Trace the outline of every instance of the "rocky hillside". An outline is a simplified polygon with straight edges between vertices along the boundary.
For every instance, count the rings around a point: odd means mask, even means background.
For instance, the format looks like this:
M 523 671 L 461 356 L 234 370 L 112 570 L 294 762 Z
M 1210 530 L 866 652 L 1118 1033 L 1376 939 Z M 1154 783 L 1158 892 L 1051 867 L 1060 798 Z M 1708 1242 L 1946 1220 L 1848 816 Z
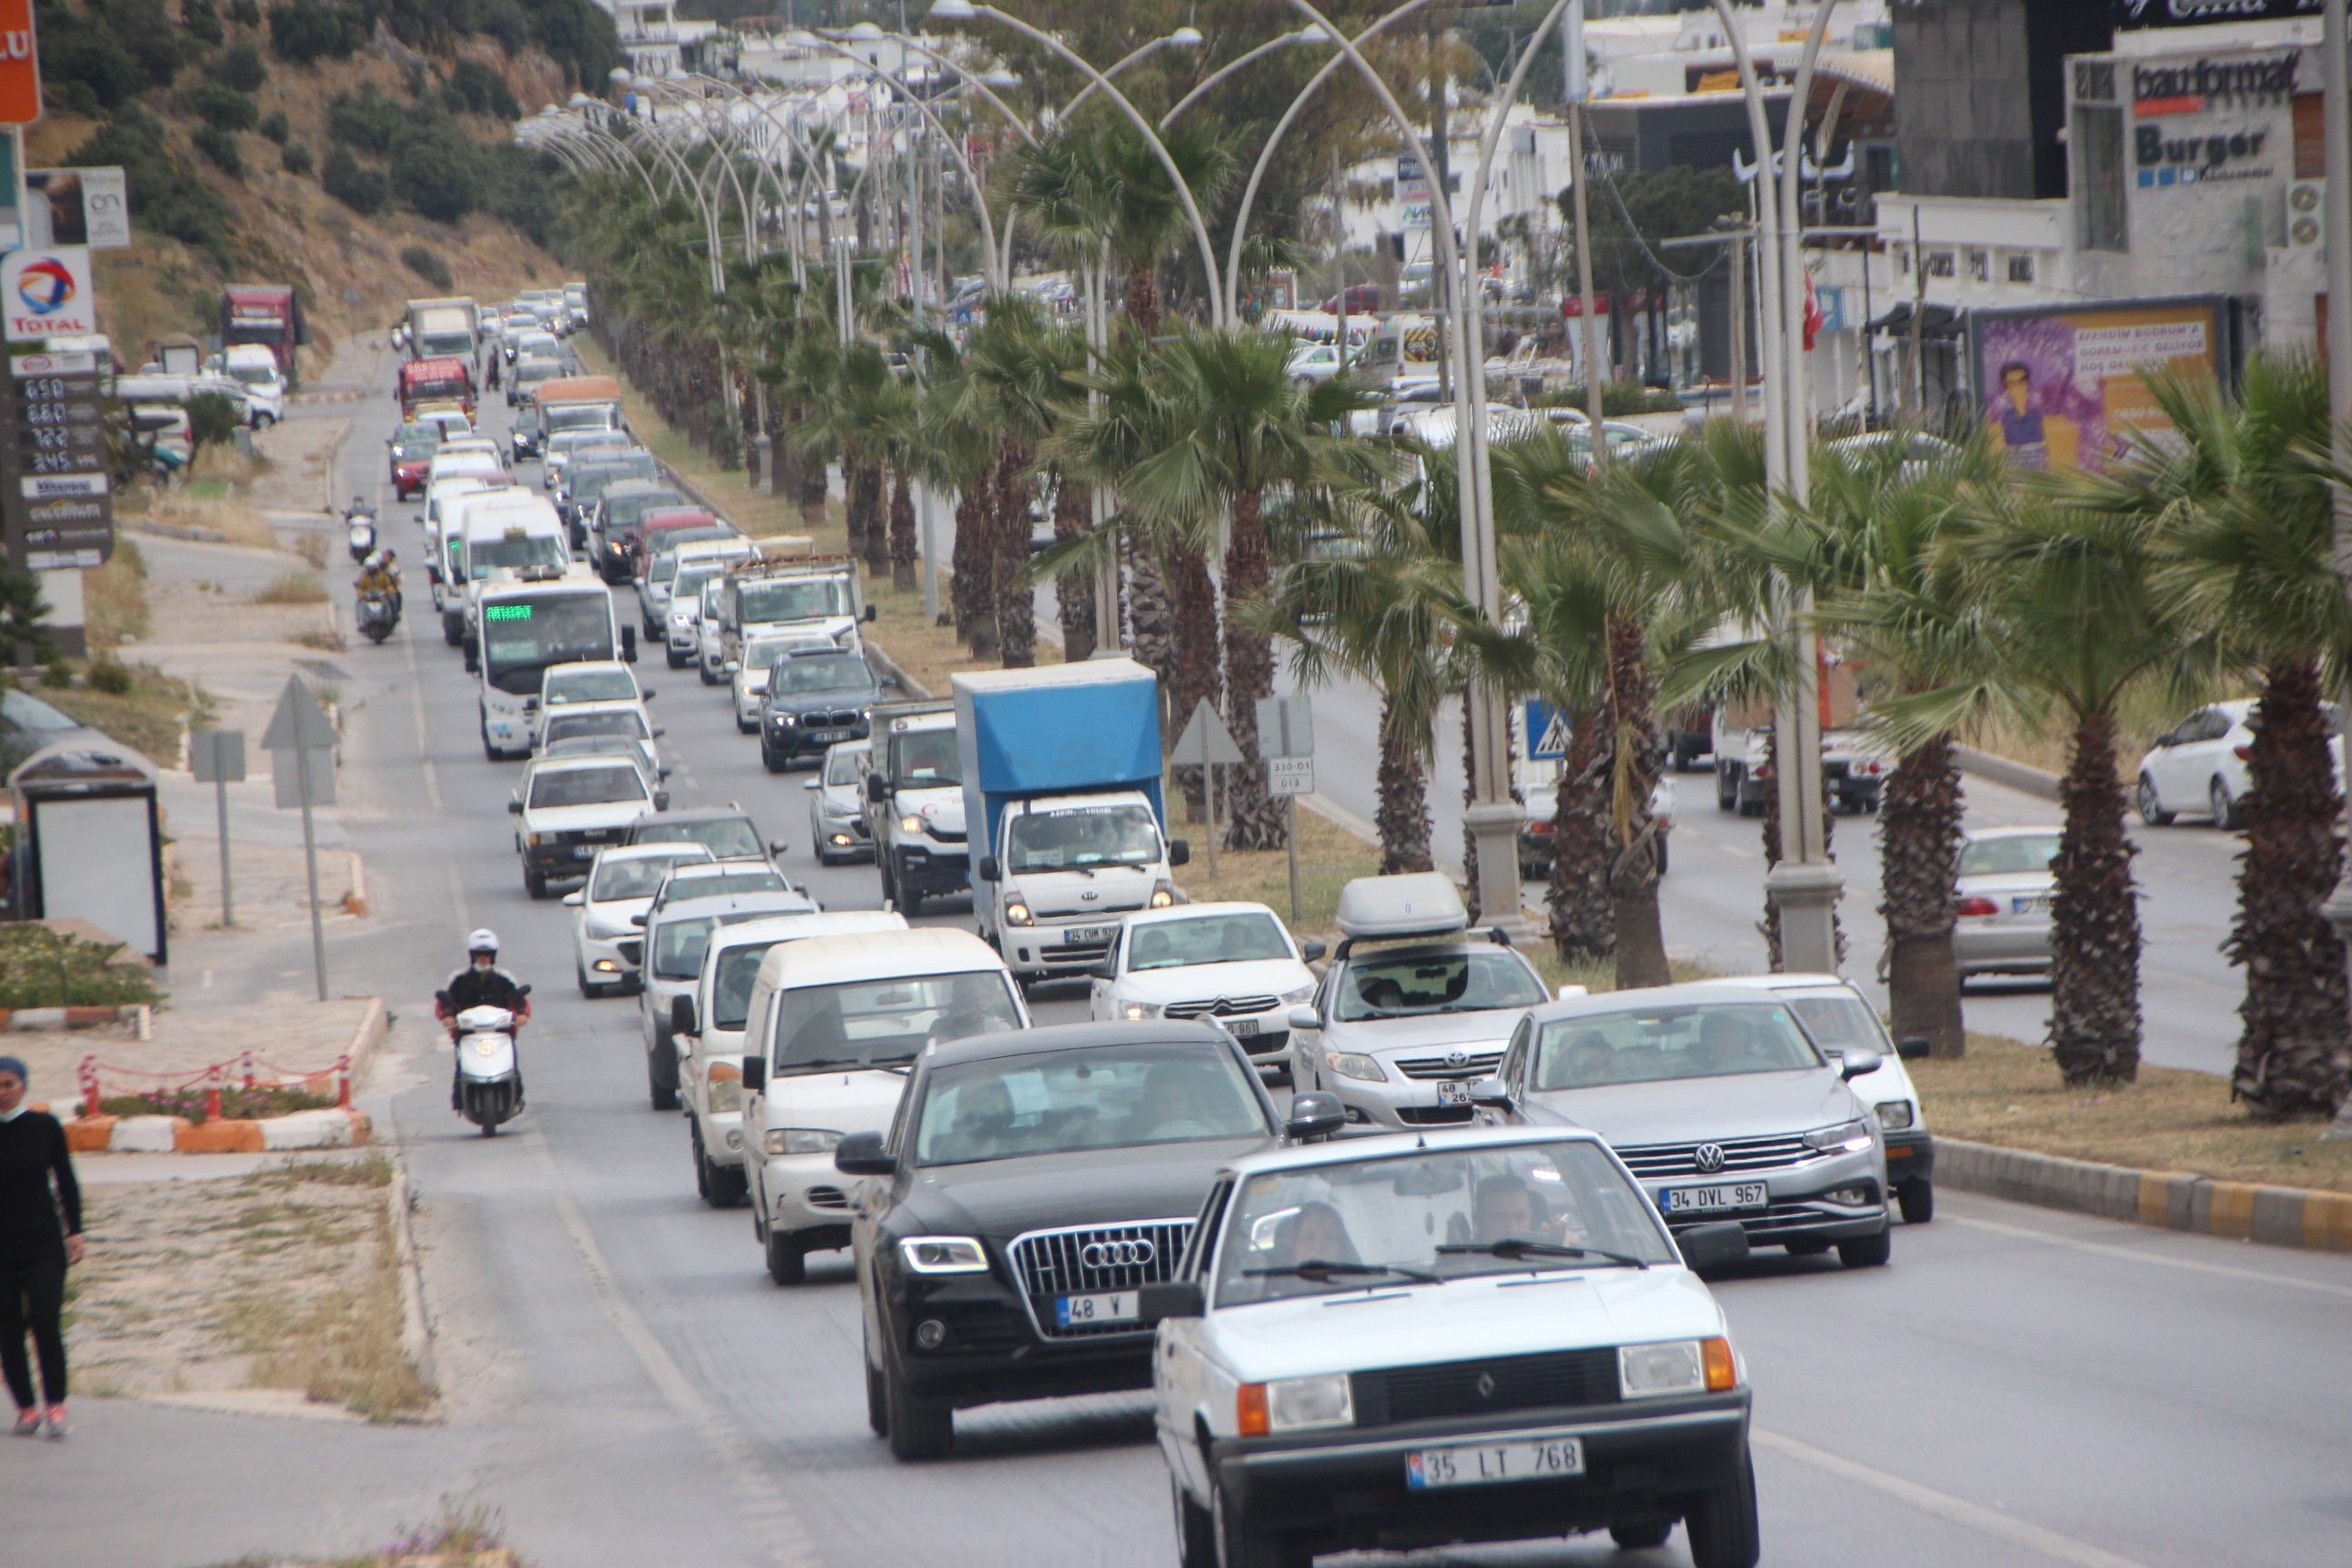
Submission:
M 162 333 L 212 331 L 224 281 L 292 282 L 303 290 L 320 360 L 350 334 L 383 328 L 412 294 L 456 292 L 500 297 L 561 275 L 546 251 L 546 183 L 510 138 L 513 120 L 603 77 L 620 59 L 609 17 L 587 0 L 39 0 L 37 15 L 48 116 L 27 137 L 31 166 L 122 165 L 128 172 L 135 245 L 98 254 L 102 321 L 128 359 Z

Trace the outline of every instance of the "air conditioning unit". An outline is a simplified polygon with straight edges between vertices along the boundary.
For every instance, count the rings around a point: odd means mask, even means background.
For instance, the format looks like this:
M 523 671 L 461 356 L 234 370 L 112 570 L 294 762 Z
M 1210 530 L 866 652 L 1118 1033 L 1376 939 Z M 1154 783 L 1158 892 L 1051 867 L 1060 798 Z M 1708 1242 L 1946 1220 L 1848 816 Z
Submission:
M 2291 182 L 2287 195 L 2286 227 L 2289 247 L 2295 248 L 2316 248 L 2324 243 L 2326 227 L 2325 217 L 2325 185 L 2319 180 Z

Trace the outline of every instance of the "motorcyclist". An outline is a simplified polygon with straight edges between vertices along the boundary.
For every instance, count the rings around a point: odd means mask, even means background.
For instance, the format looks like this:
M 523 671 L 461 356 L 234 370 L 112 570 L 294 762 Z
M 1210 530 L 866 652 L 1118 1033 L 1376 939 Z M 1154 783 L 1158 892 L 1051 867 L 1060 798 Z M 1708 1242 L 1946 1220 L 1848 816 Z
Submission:
M 362 569 L 354 584 L 355 594 L 362 600 L 372 595 L 383 596 L 393 608 L 396 619 L 399 608 L 398 579 L 387 558 L 389 552 L 378 552 L 368 556 L 362 563 Z
M 403 576 L 397 562 L 396 552 L 387 547 L 378 553 L 382 571 L 390 577 L 392 601 L 396 621 L 404 606 Z
M 356 517 L 366 516 L 373 520 L 373 510 L 362 496 L 354 495 L 351 505 L 345 509 L 343 516 L 347 521 Z
M 497 966 L 498 939 L 495 932 L 485 928 L 473 931 L 467 939 L 467 964 L 450 974 L 436 996 L 436 1016 L 448 1030 L 454 1044 L 457 1035 L 457 1017 L 467 1008 L 482 1005 L 500 1007 L 513 1014 L 516 1031 L 530 1018 L 529 995 L 512 975 Z M 452 1110 L 461 1110 L 462 1069 L 453 1066 Z M 521 1103 L 519 1082 L 517 1105 Z

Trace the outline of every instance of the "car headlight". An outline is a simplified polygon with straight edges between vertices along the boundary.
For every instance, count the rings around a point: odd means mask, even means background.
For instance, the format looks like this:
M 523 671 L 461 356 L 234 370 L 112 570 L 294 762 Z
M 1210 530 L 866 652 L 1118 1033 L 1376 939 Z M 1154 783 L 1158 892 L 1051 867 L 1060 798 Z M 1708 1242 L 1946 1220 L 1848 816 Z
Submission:
M 1138 1002 L 1127 1002 L 1120 1006 L 1120 1016 L 1128 1021 L 1141 1021 L 1158 1018 L 1163 1016 L 1164 1005 Z
M 1236 1393 L 1236 1415 L 1241 1435 L 1247 1436 L 1353 1425 L 1353 1413 L 1349 1377 L 1345 1373 L 1241 1384 Z
M 1727 1392 L 1737 1386 L 1737 1365 L 1727 1339 L 1712 1338 L 1702 1341 L 1685 1341 L 1622 1347 L 1619 1350 L 1621 1394 L 1627 1399 L 1666 1396 L 1701 1392 Z
M 526 835 L 526 842 L 529 847 L 541 847 L 545 836 L 533 832 Z
M 1296 1005 L 1307 1004 L 1313 999 L 1317 987 L 1314 982 L 1281 994 L 1280 1000 L 1286 1005 Z
M 1034 918 L 1031 910 L 1018 895 L 1009 895 L 1003 911 L 1004 921 L 1009 926 L 1028 927 L 1034 924 Z
M 1377 1059 L 1368 1055 L 1337 1051 L 1326 1051 L 1326 1062 L 1332 1071 L 1341 1076 L 1364 1081 L 1378 1082 L 1384 1080 L 1384 1072 Z
M 904 1265 L 913 1272 L 926 1274 L 985 1273 L 989 1267 L 985 1250 L 978 1238 L 961 1237 L 919 1237 L 901 1239 L 898 1246 Z
M 589 940 L 612 941 L 639 934 L 642 928 L 608 925 L 603 922 L 591 921 L 586 927 L 584 933 Z
M 1910 1129 L 1915 1123 L 1916 1119 L 1915 1107 L 1910 1100 L 1898 1100 L 1881 1103 L 1875 1109 L 1882 1129 L 1889 1131 Z
M 1171 907 L 1175 901 L 1172 885 L 1168 879 L 1162 879 L 1156 881 L 1150 901 L 1150 908 L 1160 909 Z
M 792 726 L 797 724 L 797 716 L 790 712 L 771 712 L 770 717 L 772 721 L 782 726 Z
M 1810 1148 L 1833 1152 L 1858 1152 L 1868 1149 L 1874 1141 L 1867 1123 L 1857 1120 L 1817 1130 L 1804 1134 L 1803 1141 Z
M 769 1130 L 763 1134 L 762 1148 L 770 1155 L 823 1154 L 832 1152 L 844 1135 L 835 1130 L 784 1128 Z
M 924 831 L 923 821 L 916 815 L 903 815 L 899 821 L 900 831 L 909 834 L 919 833 Z
M 741 1102 L 741 1081 L 731 1063 L 714 1063 L 708 1083 L 708 1101 L 710 1113 L 740 1113 Z M 720 1070 L 726 1071 L 730 1076 L 719 1077 Z

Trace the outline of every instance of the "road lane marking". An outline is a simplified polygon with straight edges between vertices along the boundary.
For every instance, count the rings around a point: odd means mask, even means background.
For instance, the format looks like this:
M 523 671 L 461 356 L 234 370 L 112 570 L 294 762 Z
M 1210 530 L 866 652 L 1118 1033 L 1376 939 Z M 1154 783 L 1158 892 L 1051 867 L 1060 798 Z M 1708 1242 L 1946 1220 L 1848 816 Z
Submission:
M 1753 1427 L 1752 1442 L 1770 1452 L 1885 1495 L 1918 1510 L 2021 1546 L 2074 1568 L 2146 1568 L 2134 1560 L 1829 1452 L 1776 1432 Z
M 2174 1258 L 2114 1244 L 2088 1241 L 2019 1226 L 1948 1214 L 1942 1216 L 1959 1226 L 2134 1262 L 2224 1278 L 2308 1291 L 2352 1300 L 2352 1287 L 2304 1279 L 2271 1272 L 2192 1259 Z
M 426 714 L 422 694 L 422 679 L 415 651 L 415 626 L 404 619 L 403 651 L 410 679 L 409 689 L 415 737 L 427 801 L 434 816 L 443 815 L 442 799 L 436 764 L 431 755 Z
M 543 1131 L 534 1125 L 521 1133 L 547 1176 L 558 1216 L 581 1256 L 601 1309 L 678 1419 L 699 1436 L 740 1500 L 737 1509 L 747 1515 L 756 1510 L 761 1520 L 745 1519 L 752 1533 L 769 1535 L 770 1555 L 778 1568 L 818 1568 L 806 1530 L 768 1477 L 741 1457 L 750 1444 L 732 1421 L 699 1391 L 625 1296 L 578 1204 L 568 1188 Z

